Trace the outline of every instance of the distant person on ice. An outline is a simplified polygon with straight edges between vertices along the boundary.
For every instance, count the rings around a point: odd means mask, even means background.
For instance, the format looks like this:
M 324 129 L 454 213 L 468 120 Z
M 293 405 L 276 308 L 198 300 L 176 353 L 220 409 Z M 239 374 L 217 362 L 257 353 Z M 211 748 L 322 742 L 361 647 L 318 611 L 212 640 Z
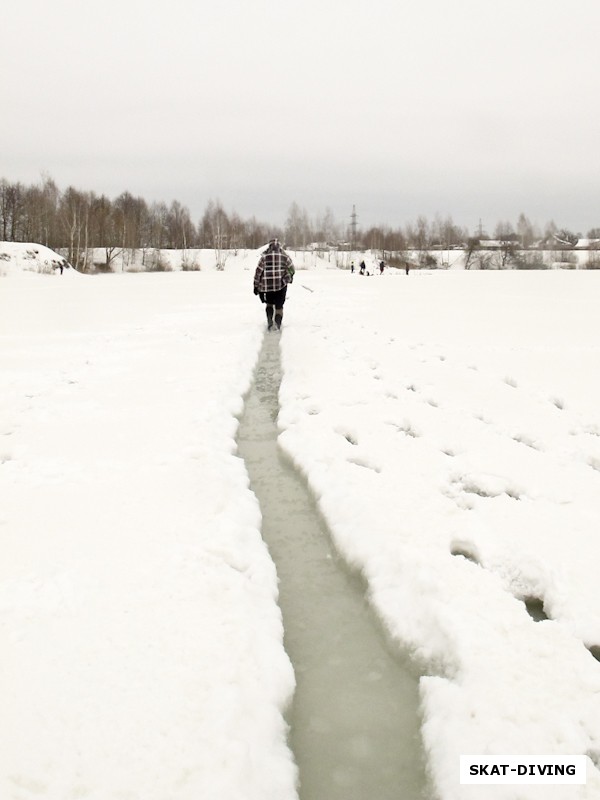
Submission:
M 272 329 L 274 322 L 277 329 L 281 328 L 284 306 L 288 284 L 292 283 L 295 271 L 291 258 L 282 248 L 277 239 L 271 239 L 266 250 L 261 254 L 254 276 L 254 294 L 259 296 L 262 302 L 266 303 L 266 313 L 268 330 Z

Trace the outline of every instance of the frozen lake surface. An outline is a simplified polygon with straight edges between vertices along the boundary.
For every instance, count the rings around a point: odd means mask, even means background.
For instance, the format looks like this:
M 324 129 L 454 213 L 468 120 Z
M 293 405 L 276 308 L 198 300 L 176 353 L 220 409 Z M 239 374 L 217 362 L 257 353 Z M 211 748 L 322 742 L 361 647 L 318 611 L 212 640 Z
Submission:
M 275 564 L 262 537 L 260 509 L 237 445 L 238 426 L 264 337 L 264 310 L 250 291 L 257 253 L 238 253 L 217 273 L 204 258 L 202 272 L 98 276 L 25 274 L 3 260 L 0 290 L 0 644 L 1 649 L 0 796 L 22 800 L 36 794 L 47 799 L 127 797 L 143 800 L 296 800 L 296 765 L 286 738 L 296 676 L 301 697 L 302 655 L 293 669 L 286 651 Z M 424 760 L 435 800 L 487 800 L 490 787 L 458 784 L 459 755 L 468 753 L 588 755 L 588 785 L 552 788 L 553 800 L 600 799 L 600 584 L 598 580 L 600 512 L 600 272 L 392 273 L 367 278 L 331 268 L 315 256 L 290 287 L 280 346 L 282 373 L 277 424 L 284 471 L 306 483 L 341 561 L 343 580 L 359 586 L 356 616 L 373 611 L 394 653 L 407 651 L 414 668 Z M 543 787 L 495 786 L 494 800 L 539 800 Z M 372 741 L 353 734 L 340 746 L 366 758 Z M 328 771 L 343 783 L 353 771 L 335 769 L 336 754 Z M 380 666 L 366 665 L 373 678 Z

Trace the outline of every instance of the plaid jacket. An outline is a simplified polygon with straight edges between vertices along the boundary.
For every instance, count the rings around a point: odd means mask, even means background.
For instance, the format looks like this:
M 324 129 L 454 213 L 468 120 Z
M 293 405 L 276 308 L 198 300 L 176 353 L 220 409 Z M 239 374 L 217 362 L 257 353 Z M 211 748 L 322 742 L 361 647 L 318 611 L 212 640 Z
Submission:
M 279 244 L 270 244 L 267 250 L 262 254 L 255 272 L 254 279 L 254 289 L 260 292 L 271 292 L 280 290 L 286 285 L 292 282 L 295 270 L 292 262 L 289 256 L 281 248 Z

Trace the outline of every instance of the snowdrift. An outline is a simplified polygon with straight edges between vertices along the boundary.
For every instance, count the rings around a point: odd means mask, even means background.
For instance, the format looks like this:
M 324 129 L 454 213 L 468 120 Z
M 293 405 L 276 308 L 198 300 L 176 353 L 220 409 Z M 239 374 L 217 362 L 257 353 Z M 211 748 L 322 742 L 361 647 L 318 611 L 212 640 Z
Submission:
M 62 275 L 65 271 L 74 272 L 65 258 L 45 246 L 35 243 L 0 242 L 0 276 L 17 273 L 21 274 L 25 273 L 45 275 Z

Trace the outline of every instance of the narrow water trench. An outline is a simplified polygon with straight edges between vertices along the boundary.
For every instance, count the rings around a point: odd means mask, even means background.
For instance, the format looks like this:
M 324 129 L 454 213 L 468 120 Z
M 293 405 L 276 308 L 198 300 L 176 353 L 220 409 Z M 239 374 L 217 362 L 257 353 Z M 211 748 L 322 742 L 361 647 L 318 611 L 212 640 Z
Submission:
M 290 742 L 300 773 L 299 800 L 424 800 L 425 778 L 419 732 L 417 679 L 399 654 L 393 651 L 366 601 L 361 580 L 347 570 L 334 549 L 328 533 L 302 477 L 290 465 L 278 448 L 276 423 L 280 380 L 279 334 L 266 334 L 251 390 L 241 419 L 238 437 L 239 452 L 245 463 L 263 515 L 262 533 L 277 568 L 286 648 L 293 665 L 297 683 L 293 705 L 289 712 Z

